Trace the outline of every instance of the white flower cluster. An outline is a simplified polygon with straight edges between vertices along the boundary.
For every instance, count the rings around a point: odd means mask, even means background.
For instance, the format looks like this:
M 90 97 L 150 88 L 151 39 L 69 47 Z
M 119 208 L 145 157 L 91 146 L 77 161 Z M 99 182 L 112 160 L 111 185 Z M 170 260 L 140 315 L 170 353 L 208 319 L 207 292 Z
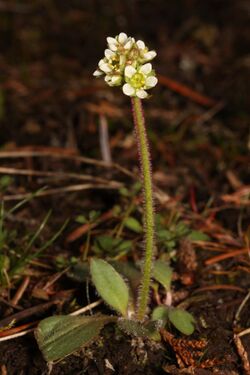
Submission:
M 122 86 L 123 94 L 133 97 L 138 97 L 142 100 L 148 96 L 147 90 L 153 87 L 157 84 L 157 79 L 154 70 L 152 70 L 152 66 L 150 62 L 156 55 L 155 51 L 149 51 L 144 42 L 140 40 L 136 41 L 133 37 L 128 37 L 125 33 L 121 33 L 114 38 L 109 36 L 107 39 L 108 49 L 105 50 L 104 55 L 105 55 L 99 62 L 98 69 L 92 74 L 97 77 L 105 75 L 104 79 L 109 86 Z

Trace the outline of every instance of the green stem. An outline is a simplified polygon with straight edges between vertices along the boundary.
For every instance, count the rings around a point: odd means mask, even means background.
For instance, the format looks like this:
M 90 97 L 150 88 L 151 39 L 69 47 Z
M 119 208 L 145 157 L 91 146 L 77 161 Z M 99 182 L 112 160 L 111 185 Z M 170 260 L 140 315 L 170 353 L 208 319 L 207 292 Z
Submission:
M 153 257 L 154 253 L 154 230 L 155 225 L 154 220 L 154 211 L 152 181 L 150 154 L 146 131 L 142 105 L 141 100 L 135 97 L 131 99 L 132 102 L 133 116 L 136 133 L 137 143 L 140 160 L 141 174 L 143 186 L 144 200 L 144 229 L 145 251 L 142 280 L 141 283 L 138 308 L 137 313 L 137 318 L 141 321 L 145 319 L 149 297 L 151 278 Z

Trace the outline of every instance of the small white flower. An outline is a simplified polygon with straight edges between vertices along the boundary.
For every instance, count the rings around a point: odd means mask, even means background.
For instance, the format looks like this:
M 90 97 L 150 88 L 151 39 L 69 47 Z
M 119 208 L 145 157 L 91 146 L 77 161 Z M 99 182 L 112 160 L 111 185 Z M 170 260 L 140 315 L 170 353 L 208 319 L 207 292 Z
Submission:
M 108 65 L 110 64 L 108 64 L 106 59 L 101 59 L 99 62 L 98 66 L 100 70 L 104 72 L 104 73 L 108 73 L 112 71 L 111 67 Z
M 124 72 L 125 78 L 126 83 L 124 84 L 122 89 L 124 94 L 132 97 L 136 96 L 142 99 L 146 98 L 148 95 L 146 90 L 154 87 L 157 83 L 157 79 L 154 74 L 152 70 L 152 65 L 149 63 L 143 65 L 136 69 L 136 68 L 130 65 L 126 67 Z
M 106 75 L 104 79 L 106 83 L 110 86 L 120 86 L 122 81 L 122 76 L 118 75 Z
M 135 39 L 127 36 L 124 32 L 122 32 L 114 38 L 109 36 L 107 39 L 108 48 L 104 52 L 104 57 L 99 61 L 97 70 L 92 74 L 96 77 L 103 75 L 106 83 L 110 86 L 122 86 L 122 89 L 125 95 L 132 96 L 136 96 L 142 99 L 146 98 L 148 95 L 147 90 L 153 87 L 157 84 L 157 79 L 150 63 L 149 63 L 156 55 L 155 51 L 150 51 L 142 40 L 135 41 Z
M 144 42 L 140 40 L 139 39 L 136 43 L 136 45 L 139 51 L 139 55 L 142 63 L 144 63 L 150 61 L 157 55 L 155 51 L 149 51 L 147 47 L 146 47 Z
M 115 38 L 111 37 L 108 37 L 107 40 L 108 46 L 111 51 L 115 52 L 118 50 L 127 49 L 131 48 L 131 47 L 133 43 L 133 38 L 129 38 L 126 34 L 122 32 L 117 36 Z

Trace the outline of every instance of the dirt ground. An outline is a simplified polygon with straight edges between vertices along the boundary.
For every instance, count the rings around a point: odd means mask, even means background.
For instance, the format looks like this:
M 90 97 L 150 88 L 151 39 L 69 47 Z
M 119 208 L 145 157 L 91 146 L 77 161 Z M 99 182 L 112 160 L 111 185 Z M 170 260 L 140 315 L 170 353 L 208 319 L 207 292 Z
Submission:
M 10 238 L 7 246 L 0 237 L 0 255 L 6 256 L 11 263 L 20 258 L 31 233 L 35 232 L 51 209 L 51 215 L 29 250 L 33 254 L 55 235 L 67 220 L 66 226 L 53 242 L 38 256 L 34 256 L 11 276 L 11 266 L 0 265 L 0 375 L 71 374 L 101 375 L 212 374 L 250 374 L 250 297 L 250 255 L 249 114 L 249 39 L 250 3 L 245 0 L 195 0 L 113 1 L 93 0 L 63 2 L 58 0 L 0 1 L 0 199 L 8 210 L 34 192 L 38 195 L 7 216 L 5 225 Z M 150 99 L 145 101 L 145 112 L 151 148 L 157 213 L 167 228 L 176 221 L 184 223 L 196 237 L 188 240 L 176 232 L 174 242 L 165 249 L 159 244 L 158 251 L 170 259 L 174 272 L 172 291 L 173 306 L 181 305 L 195 316 L 196 330 L 191 336 L 182 335 L 172 327 L 158 343 L 123 334 L 112 325 L 108 325 L 96 341 L 49 368 L 44 360 L 34 337 L 33 329 L 41 319 L 54 314 L 67 314 L 98 299 L 94 288 L 86 282 L 86 277 L 74 271 L 88 244 L 88 254 L 114 258 L 114 253 L 103 254 L 97 249 L 95 237 L 110 234 L 119 223 L 119 216 L 112 214 L 114 206 L 125 212 L 132 201 L 121 192 L 121 187 L 131 191 L 139 177 L 136 147 L 128 98 L 92 76 L 105 47 L 105 37 L 117 35 L 121 31 L 144 41 L 158 53 L 154 65 L 159 82 Z M 135 262 L 141 257 L 141 236 L 124 228 L 123 239 L 133 243 L 133 250 L 120 257 L 121 262 Z M 100 146 L 100 130 L 103 123 L 108 123 L 112 164 L 103 163 L 104 156 Z M 92 231 L 90 237 L 77 218 L 94 210 L 100 213 L 100 219 Z M 153 291 L 150 308 L 154 309 L 163 293 L 160 288 L 158 297 Z M 133 210 L 136 219 L 141 220 L 141 205 L 134 205 Z M 3 340 L 27 329 L 31 331 L 24 336 Z M 109 313 L 102 303 L 95 311 Z M 202 341 L 207 342 L 201 353 L 197 350 Z

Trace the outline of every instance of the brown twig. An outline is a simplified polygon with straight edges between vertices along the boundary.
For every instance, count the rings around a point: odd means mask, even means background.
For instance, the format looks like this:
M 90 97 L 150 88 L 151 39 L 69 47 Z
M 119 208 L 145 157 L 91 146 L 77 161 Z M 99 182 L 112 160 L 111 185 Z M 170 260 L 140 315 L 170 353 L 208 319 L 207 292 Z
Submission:
M 89 230 L 94 228 L 102 222 L 107 220 L 113 217 L 113 212 L 111 209 L 103 214 L 93 223 L 88 223 L 84 224 L 77 228 L 73 231 L 67 236 L 66 241 L 67 243 L 72 242 L 79 238 L 84 234 L 88 232 Z
M 59 300 L 55 300 L 46 303 L 40 304 L 24 310 L 11 315 L 5 318 L 0 321 L 0 327 L 4 327 L 9 325 L 11 322 L 15 321 L 19 321 L 23 319 L 34 315 L 48 309 L 52 306 L 61 302 Z
M 117 183 L 116 181 L 108 180 L 102 178 L 84 174 L 68 173 L 63 172 L 45 171 L 41 171 L 29 169 L 20 169 L 5 167 L 0 167 L 0 174 L 17 175 L 31 176 L 35 176 L 39 177 L 41 176 L 45 177 L 49 177 L 61 179 L 74 179 L 86 181 L 90 181 L 100 183 Z
M 8 375 L 6 366 L 5 365 L 1 365 L 1 375 Z
M 38 157 L 51 157 L 55 158 L 72 160 L 76 162 L 98 166 L 109 169 L 112 168 L 116 169 L 126 175 L 134 179 L 135 179 L 136 175 L 125 168 L 116 163 L 112 163 L 110 164 L 103 161 L 85 157 L 76 154 L 75 150 L 68 150 L 61 148 L 46 147 L 40 146 L 34 147 L 22 147 L 9 151 L 0 151 L 0 158 L 15 158 Z
M 100 147 L 103 161 L 107 163 L 107 164 L 111 164 L 112 162 L 110 146 L 109 137 L 108 124 L 106 116 L 102 114 L 100 114 L 99 119 L 99 131 Z
M 13 308 L 14 309 L 18 310 L 22 310 L 22 307 L 17 305 L 15 305 L 10 302 L 5 300 L 4 298 L 0 297 L 0 302 L 1 302 L 8 306 Z
M 11 302 L 13 305 L 17 305 L 19 301 L 22 297 L 30 282 L 30 277 L 28 276 L 26 276 L 23 280 L 14 296 L 11 301 Z
M 36 326 L 35 325 L 39 322 L 35 321 L 37 322 L 32 322 L 24 324 L 20 326 L 7 329 L 0 332 L 0 338 L 8 337 L 8 336 L 22 332 L 28 328 L 30 332 L 30 327 Z
M 240 315 L 245 306 L 250 298 L 250 289 L 249 291 L 241 303 L 239 307 L 236 312 L 234 322 L 234 326 L 236 326 L 240 319 Z
M 92 189 L 118 189 L 120 188 L 124 185 L 120 183 L 116 183 L 114 184 L 99 185 L 91 184 L 80 184 L 57 188 L 44 190 L 37 193 L 38 194 L 32 193 L 17 194 L 11 195 L 6 195 L 1 199 L 4 201 L 11 201 L 27 199 L 34 195 L 37 197 L 53 195 L 69 193 L 70 192 L 74 192 Z
M 243 365 L 244 371 L 246 375 L 250 375 L 250 365 L 247 351 L 246 350 L 243 345 L 241 340 L 238 334 L 235 334 L 234 337 L 234 342 Z
M 15 339 L 19 337 L 23 336 L 34 331 L 34 329 L 32 328 L 27 330 L 26 330 L 16 333 L 8 335 L 9 336 L 0 337 L 0 342 L 6 341 L 8 340 Z
M 234 251 L 224 253 L 220 255 L 215 256 L 205 261 L 206 266 L 207 265 L 211 265 L 213 264 L 224 260 L 230 258 L 240 255 L 249 253 L 249 249 L 245 248 L 247 249 L 243 249 L 233 250 Z
M 193 89 L 189 88 L 189 87 L 166 76 L 160 75 L 158 74 L 157 76 L 159 80 L 160 84 L 161 84 L 167 87 L 171 90 L 176 92 L 181 95 L 186 97 L 195 102 L 201 105 L 208 107 L 215 106 L 216 104 L 215 100 L 212 99 L 206 96 L 199 93 Z
M 206 286 L 198 288 L 194 291 L 194 293 L 199 292 L 214 290 L 231 290 L 240 292 L 244 293 L 245 291 L 246 290 L 237 286 L 224 284 L 219 284 L 221 285 L 216 285 Z
M 103 301 L 104 300 L 100 299 L 96 301 L 92 303 L 91 303 L 86 306 L 75 311 L 70 314 L 72 316 L 76 316 L 84 313 L 91 310 L 96 307 L 100 305 Z

